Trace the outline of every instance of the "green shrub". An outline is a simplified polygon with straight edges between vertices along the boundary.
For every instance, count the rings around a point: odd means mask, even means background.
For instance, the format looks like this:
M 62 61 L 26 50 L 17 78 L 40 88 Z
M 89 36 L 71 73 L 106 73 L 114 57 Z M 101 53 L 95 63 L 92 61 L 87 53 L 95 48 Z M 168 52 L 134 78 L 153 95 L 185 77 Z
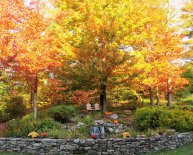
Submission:
M 138 109 L 135 113 L 135 122 L 138 129 L 143 130 L 159 128 L 159 127 L 168 128 L 174 129 L 178 131 L 192 131 L 193 129 L 193 114 L 192 112 L 187 110 L 173 109 L 168 109 L 164 107 L 143 107 L 145 108 Z
M 19 96 L 15 96 L 13 97 L 7 101 L 7 103 L 2 107 L 1 105 L 0 110 L 0 122 L 6 122 L 14 118 L 19 117 L 24 115 L 26 111 L 26 108 L 24 104 L 23 103 L 23 98 Z
M 81 122 L 86 124 L 85 125 L 89 126 L 94 125 L 94 119 L 89 115 L 82 117 L 77 117 L 75 118 L 75 122 L 77 123 Z
M 193 105 L 193 100 L 192 99 L 188 99 L 183 101 L 184 104 L 188 104 Z
M 86 109 L 86 105 L 84 104 L 80 104 L 82 105 L 75 105 L 75 107 L 77 111 L 81 111 Z
M 4 109 L 0 107 L 0 116 L 3 116 L 4 114 Z
M 89 137 L 90 135 L 89 131 L 89 127 L 83 126 L 81 126 L 81 127 L 77 129 L 72 131 L 65 129 L 56 129 L 48 130 L 48 133 L 49 137 L 54 138 L 63 138 L 67 139 L 78 138 L 84 139 Z
M 171 108 L 174 109 L 188 110 L 193 111 L 193 105 L 175 105 Z
M 148 104 L 142 101 L 137 102 L 135 101 L 128 101 L 130 102 L 126 105 L 125 109 L 132 110 L 136 110 L 136 109 L 144 107 L 148 105 Z
M 50 118 L 46 118 L 42 120 L 32 121 L 34 120 L 29 117 L 25 117 L 21 119 L 14 119 L 8 122 L 8 128 L 6 134 L 9 137 L 27 137 L 28 133 L 32 132 L 33 131 L 39 132 L 46 131 L 54 129 L 59 129 L 61 126 L 61 124 L 57 122 Z
M 1 107 L 0 108 L 0 122 L 6 122 L 7 118 L 6 111 L 5 113 L 5 108 Z
M 136 110 L 135 115 L 135 122 L 138 127 L 142 130 L 148 129 L 151 128 L 155 128 L 159 127 L 158 114 L 158 110 L 157 112 L 156 108 L 149 108 L 145 107 L 147 108 L 142 108 L 138 110 Z
M 71 118 L 75 116 L 76 114 L 76 110 L 74 106 L 70 106 L 60 105 L 62 106 L 57 106 L 52 108 L 48 110 L 48 116 L 49 116 L 55 120 L 55 121 L 63 123 L 69 122 Z
M 35 123 L 35 127 L 37 131 L 47 131 L 51 129 L 57 129 L 61 127 L 61 124 L 57 122 L 50 118 L 45 118 L 47 119 L 40 120 L 36 122 Z
M 9 120 L 14 118 L 16 117 L 23 116 L 25 113 L 26 112 L 26 108 L 23 102 L 23 98 L 19 96 L 15 96 L 11 98 L 6 104 L 6 106 L 5 111 L 8 116 L 9 114 Z
M 128 110 L 132 110 L 132 111 L 137 109 L 140 108 L 147 106 L 148 104 L 142 101 L 137 102 L 134 100 L 130 100 L 127 102 L 122 102 L 124 103 L 118 102 L 113 104 L 115 105 L 112 105 L 112 103 L 107 104 L 107 107 L 108 111 L 119 111 Z
M 59 129 L 55 129 L 53 130 L 49 130 L 48 133 L 49 137 L 52 138 L 58 139 L 58 138 L 62 139 L 60 138 L 66 138 L 64 139 L 70 138 L 70 132 L 68 130 L 62 129 L 63 130 Z

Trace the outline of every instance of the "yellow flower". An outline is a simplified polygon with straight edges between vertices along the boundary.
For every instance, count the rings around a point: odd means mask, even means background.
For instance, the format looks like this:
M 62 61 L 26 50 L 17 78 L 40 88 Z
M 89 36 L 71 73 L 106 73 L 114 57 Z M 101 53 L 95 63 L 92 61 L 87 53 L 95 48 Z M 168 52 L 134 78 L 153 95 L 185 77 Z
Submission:
M 131 137 L 130 133 L 128 132 L 123 132 L 122 134 L 123 138 L 126 138 Z
M 36 132 L 31 132 L 27 135 L 32 138 L 36 138 L 40 135 Z

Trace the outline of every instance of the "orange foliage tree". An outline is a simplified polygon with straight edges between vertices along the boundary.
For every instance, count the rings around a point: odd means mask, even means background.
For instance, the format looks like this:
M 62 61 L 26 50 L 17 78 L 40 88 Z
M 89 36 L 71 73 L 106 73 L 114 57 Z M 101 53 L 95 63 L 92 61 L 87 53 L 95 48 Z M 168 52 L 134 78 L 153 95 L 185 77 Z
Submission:
M 94 103 L 96 99 L 96 96 L 97 90 L 89 91 L 88 92 L 83 90 L 78 90 L 74 92 L 73 93 L 72 98 L 72 102 L 76 104 L 85 104 Z
M 145 70 L 144 74 L 141 76 L 145 76 L 145 77 L 141 82 L 142 85 L 149 89 L 150 99 L 150 104 L 153 105 L 153 96 L 156 92 L 157 102 L 159 105 L 159 96 L 161 92 L 166 92 L 167 96 L 168 104 L 169 108 L 172 104 L 171 96 L 174 92 L 177 87 L 178 87 L 182 88 L 184 84 L 187 84 L 188 82 L 187 80 L 181 77 L 181 75 L 183 72 L 182 68 L 181 59 L 183 51 L 182 43 L 180 42 L 181 38 L 181 36 L 177 34 L 176 35 L 172 29 L 168 30 L 158 29 L 158 30 L 155 34 L 155 38 L 152 43 L 151 45 L 151 49 L 146 53 L 145 58 L 145 65 L 144 63 Z
M 3 27 L 3 33 L 1 33 L 1 44 L 4 44 L 0 47 L 0 51 L 1 55 L 0 57 L 2 65 L 9 66 L 13 70 L 13 74 L 17 73 L 17 77 L 19 77 L 26 81 L 30 88 L 31 92 L 34 110 L 34 119 L 38 118 L 37 117 L 37 95 L 38 83 L 39 79 L 43 77 L 46 73 L 50 73 L 53 70 L 60 65 L 59 60 L 60 58 L 56 48 L 57 44 L 55 38 L 51 34 L 48 27 L 50 23 L 49 20 L 45 16 L 43 12 L 43 4 L 39 1 L 33 1 L 29 4 L 25 4 L 25 0 L 5 0 L 0 3 L 2 9 L 0 10 L 1 20 L 1 27 Z

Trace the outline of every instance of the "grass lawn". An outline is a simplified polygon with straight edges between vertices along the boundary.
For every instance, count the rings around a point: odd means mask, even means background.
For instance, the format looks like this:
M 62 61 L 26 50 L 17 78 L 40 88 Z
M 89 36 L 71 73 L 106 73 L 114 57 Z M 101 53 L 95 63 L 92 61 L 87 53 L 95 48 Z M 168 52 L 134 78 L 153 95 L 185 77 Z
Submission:
M 189 144 L 183 147 L 176 149 L 177 150 L 165 151 L 157 153 L 149 153 L 144 155 L 193 155 L 193 143 L 192 143 L 190 144 Z
M 2 152 L 4 153 L 0 152 L 0 155 L 29 155 L 27 154 L 15 153 L 8 153 Z

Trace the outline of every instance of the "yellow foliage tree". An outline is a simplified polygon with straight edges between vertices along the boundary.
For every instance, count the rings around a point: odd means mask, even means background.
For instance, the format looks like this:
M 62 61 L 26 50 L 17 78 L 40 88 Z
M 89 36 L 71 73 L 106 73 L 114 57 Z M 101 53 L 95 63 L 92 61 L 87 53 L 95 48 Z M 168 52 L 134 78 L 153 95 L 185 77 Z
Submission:
M 55 3 L 61 12 L 56 23 L 58 24 L 63 35 L 63 39 L 67 40 L 73 54 L 69 57 L 64 66 L 65 76 L 69 77 L 73 82 L 70 84 L 81 84 L 87 87 L 93 85 L 100 91 L 100 103 L 103 113 L 106 109 L 106 91 L 110 84 L 117 84 L 128 81 L 133 74 L 140 74 L 140 71 L 144 69 L 144 65 L 140 64 L 140 60 L 145 61 L 139 55 L 143 53 L 148 47 L 150 49 L 156 33 L 157 27 L 161 27 L 165 29 L 167 12 L 163 6 L 167 3 L 160 0 L 155 1 L 151 0 L 147 2 L 143 1 L 122 0 L 124 1 L 112 0 L 87 0 L 83 1 L 79 0 L 78 1 L 70 0 L 59 0 Z

